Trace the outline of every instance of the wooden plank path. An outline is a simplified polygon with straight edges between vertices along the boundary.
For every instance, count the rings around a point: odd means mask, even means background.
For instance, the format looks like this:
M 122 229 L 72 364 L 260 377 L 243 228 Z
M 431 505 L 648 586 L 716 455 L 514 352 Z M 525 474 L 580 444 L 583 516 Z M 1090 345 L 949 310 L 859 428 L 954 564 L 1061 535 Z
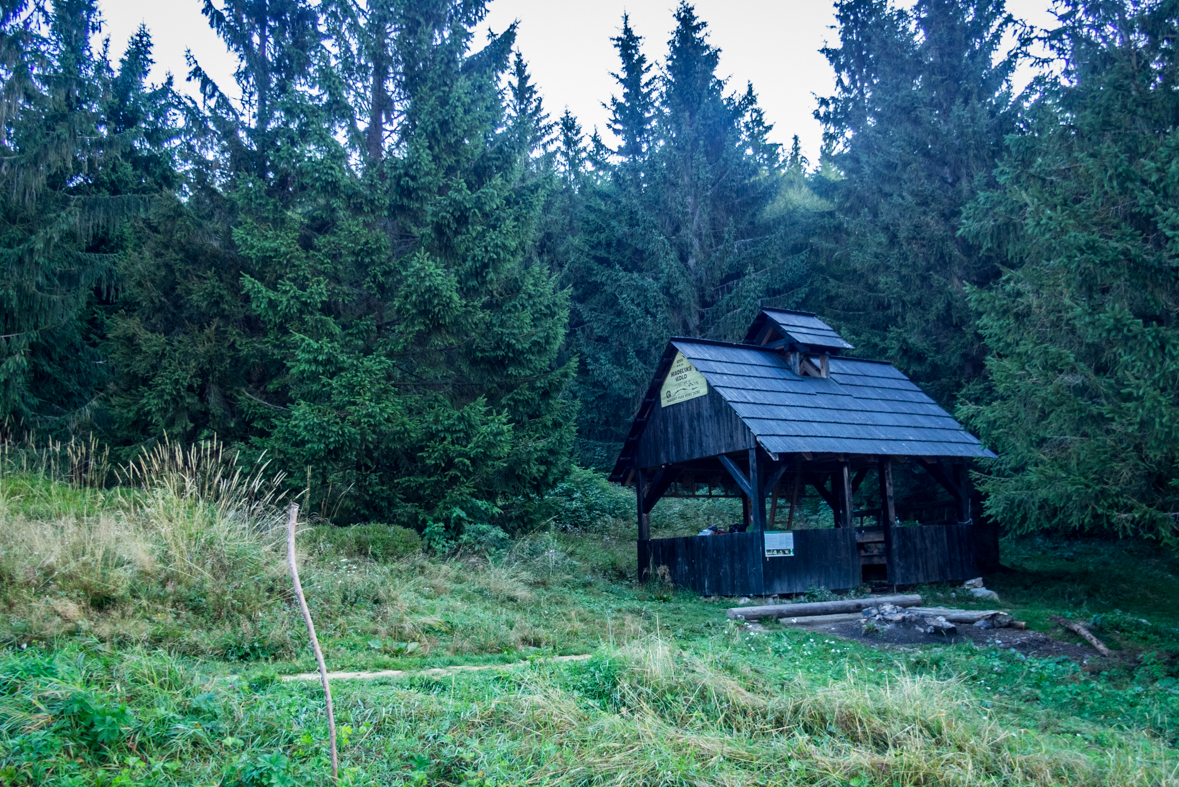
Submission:
M 502 664 L 480 665 L 459 665 L 447 667 L 440 667 L 418 670 L 390 670 L 347 672 L 328 672 L 328 680 L 368 680 L 414 676 L 443 677 L 464 672 L 508 669 L 533 663 L 556 663 L 589 660 L 593 654 L 580 654 L 577 655 L 560 656 Z M 282 682 L 301 681 L 319 681 L 321 676 L 317 672 L 280 676 Z

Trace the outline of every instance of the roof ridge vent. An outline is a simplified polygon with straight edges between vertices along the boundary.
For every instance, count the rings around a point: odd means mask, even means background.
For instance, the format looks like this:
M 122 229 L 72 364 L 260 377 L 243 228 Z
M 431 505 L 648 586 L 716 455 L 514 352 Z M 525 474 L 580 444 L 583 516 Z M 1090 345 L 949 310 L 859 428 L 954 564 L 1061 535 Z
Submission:
M 845 350 L 855 349 L 829 326 L 813 314 L 771 309 L 763 309 L 749 328 L 744 343 L 789 352 L 797 351 L 811 355 L 836 355 Z

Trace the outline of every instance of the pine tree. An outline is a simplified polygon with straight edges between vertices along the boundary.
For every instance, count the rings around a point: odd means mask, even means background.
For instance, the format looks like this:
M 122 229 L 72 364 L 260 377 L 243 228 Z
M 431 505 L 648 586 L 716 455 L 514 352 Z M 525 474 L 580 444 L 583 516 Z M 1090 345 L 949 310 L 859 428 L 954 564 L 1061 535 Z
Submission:
M 959 235 L 962 209 L 990 179 L 1006 135 L 1016 131 L 1020 104 L 1011 94 L 1010 76 L 1023 50 L 1003 51 L 1005 36 L 1018 32 L 1001 0 L 919 0 L 909 12 L 895 7 L 887 0 L 841 0 L 836 7 L 841 45 L 822 50 L 837 73 L 837 94 L 821 100 L 818 114 L 825 127 L 826 144 L 835 150 L 830 160 L 843 177 L 823 182 L 829 187 L 819 193 L 835 203 L 841 222 L 840 230 L 822 250 L 811 302 L 865 355 L 887 357 L 941 402 L 951 404 L 965 385 L 981 373 L 984 351 L 965 298 L 968 285 L 985 286 L 998 276 L 1000 257 Z
M 621 95 L 612 97 L 605 106 L 610 110 L 609 129 L 621 141 L 616 153 L 621 161 L 633 167 L 644 159 L 650 148 L 655 112 L 655 78 L 651 74 L 652 67 L 641 50 L 642 40 L 630 26 L 628 14 L 623 14 L 622 29 L 619 35 L 611 39 L 621 61 L 621 70 L 611 75 L 621 90 Z
M 189 74 L 201 90 L 203 106 L 184 106 L 187 134 L 180 154 L 187 159 L 186 201 L 174 193 L 155 201 L 149 214 L 135 225 L 136 240 L 118 263 L 122 297 L 107 322 L 106 350 L 116 374 L 108 396 L 115 433 L 126 454 L 164 437 L 181 442 L 217 436 L 232 441 L 253 437 L 282 405 L 271 401 L 270 383 L 281 374 L 282 361 L 261 337 L 259 319 L 243 286 L 246 281 L 272 282 L 306 255 L 299 238 L 309 227 L 294 214 L 311 174 L 345 158 L 320 97 L 310 94 L 314 66 L 323 56 L 319 19 L 307 4 L 291 0 L 237 0 L 220 6 L 207 1 L 203 12 L 239 63 L 235 77 L 242 101 L 235 104 L 195 61 Z
M 980 312 L 980 328 L 994 354 L 986 361 L 993 387 L 991 398 L 961 408 L 959 412 L 1001 456 L 983 480 L 987 510 L 1011 529 L 1110 530 L 1123 534 L 1144 534 L 1179 548 L 1179 278 L 1179 184 L 1173 175 L 1179 156 L 1179 65 L 1173 44 L 1179 24 L 1179 4 L 1171 0 L 1143 6 L 1127 2 L 1074 2 L 1061 10 L 1062 27 L 1052 37 L 1065 68 L 1063 82 L 1043 80 L 1028 135 L 1013 138 L 998 174 L 999 186 L 976 199 L 967 214 L 967 232 L 974 241 L 1006 254 L 1013 266 L 992 289 L 972 291 L 972 303 Z
M 721 52 L 708 42 L 706 25 L 685 2 L 675 11 L 676 24 L 661 77 L 654 80 L 641 49 L 642 41 L 624 16 L 622 33 L 613 39 L 622 65 L 615 78 L 622 94 L 610 100 L 611 128 L 620 139 L 609 178 L 586 194 L 581 224 L 583 254 L 567 268 L 574 301 L 570 343 L 582 362 L 576 390 L 583 409 L 579 427 L 593 454 L 601 459 L 612 455 L 668 338 L 676 334 L 736 340 L 760 307 L 776 297 L 779 304 L 791 303 L 789 291 L 800 283 L 802 266 L 793 244 L 794 230 L 786 211 L 766 214 L 780 189 L 782 172 L 777 146 L 767 140 L 769 129 L 750 85 L 742 93 L 729 93 L 718 74 Z
M 142 29 L 132 40 L 116 74 L 104 52 L 94 52 L 91 43 L 101 21 L 94 1 L 65 0 L 51 4 L 9 4 L 0 16 L 0 77 L 4 85 L 0 118 L 0 250 L 0 421 L 12 418 L 38 430 L 57 431 L 89 417 L 106 375 L 97 347 L 103 323 L 96 309 L 115 287 L 114 263 L 127 240 L 119 235 L 123 223 L 140 212 L 158 189 L 175 183 L 167 148 L 170 137 L 170 87 L 146 88 L 144 82 L 150 60 L 150 39 Z
M 270 432 L 260 440 L 288 466 L 311 466 L 314 496 L 348 488 L 339 514 L 415 523 L 436 541 L 506 524 L 530 496 L 542 492 L 564 474 L 572 435 L 573 405 L 562 396 L 573 369 L 555 363 L 567 320 L 567 305 L 533 247 L 541 207 L 552 177 L 534 156 L 548 126 L 522 59 L 512 60 L 513 29 L 470 52 L 473 29 L 485 13 L 481 3 L 432 2 L 406 2 L 386 7 L 392 36 L 385 59 L 398 65 L 396 87 L 402 114 L 382 130 L 383 148 L 374 152 L 369 134 L 361 135 L 362 177 L 350 177 L 342 161 L 319 177 L 317 200 L 303 212 L 316 234 L 310 243 L 293 234 L 285 273 L 270 282 L 246 280 L 251 305 L 265 325 L 265 344 L 284 369 L 270 385 Z M 510 68 L 513 77 L 505 100 L 498 85 Z

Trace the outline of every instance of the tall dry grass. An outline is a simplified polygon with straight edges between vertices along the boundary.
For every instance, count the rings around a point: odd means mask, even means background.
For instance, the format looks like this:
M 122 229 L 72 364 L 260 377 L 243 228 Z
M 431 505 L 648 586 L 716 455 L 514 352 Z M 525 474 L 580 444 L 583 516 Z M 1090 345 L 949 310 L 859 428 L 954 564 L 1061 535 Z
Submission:
M 246 464 L 216 441 L 185 447 L 162 443 L 126 466 L 111 468 L 106 450 L 93 441 L 64 444 L 0 446 L 0 589 L 79 597 L 74 599 L 100 608 L 130 597 L 134 588 L 161 582 L 172 587 L 199 581 L 204 583 L 235 582 L 251 573 L 272 571 L 278 557 L 275 547 L 282 524 L 282 475 L 271 473 L 266 462 Z M 108 488 L 108 480 L 120 482 Z

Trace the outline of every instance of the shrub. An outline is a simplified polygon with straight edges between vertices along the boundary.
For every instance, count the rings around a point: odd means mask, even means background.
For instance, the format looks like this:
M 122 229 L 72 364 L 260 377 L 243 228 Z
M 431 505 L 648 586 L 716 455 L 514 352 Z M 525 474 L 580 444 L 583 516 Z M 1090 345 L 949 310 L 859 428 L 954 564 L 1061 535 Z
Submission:
M 509 536 L 503 529 L 493 525 L 482 523 L 474 523 L 466 526 L 458 540 L 459 546 L 465 549 L 489 554 L 501 551 L 507 547 L 511 540 Z
M 328 544 L 338 553 L 352 557 L 364 557 L 379 562 L 387 562 L 418 553 L 421 549 L 421 539 L 416 531 L 404 527 L 379 523 L 370 523 L 345 527 L 327 526 L 312 528 L 311 539 L 316 544 Z
M 415 554 L 421 551 L 421 539 L 416 531 L 401 526 L 376 523 L 353 527 L 357 553 L 367 556 L 379 563 Z
M 548 494 L 547 499 L 553 506 L 552 522 L 562 529 L 583 531 L 597 528 L 616 519 L 628 517 L 632 514 L 634 506 L 634 494 L 620 486 L 609 483 L 603 475 L 595 471 L 575 466 L 566 478 Z

